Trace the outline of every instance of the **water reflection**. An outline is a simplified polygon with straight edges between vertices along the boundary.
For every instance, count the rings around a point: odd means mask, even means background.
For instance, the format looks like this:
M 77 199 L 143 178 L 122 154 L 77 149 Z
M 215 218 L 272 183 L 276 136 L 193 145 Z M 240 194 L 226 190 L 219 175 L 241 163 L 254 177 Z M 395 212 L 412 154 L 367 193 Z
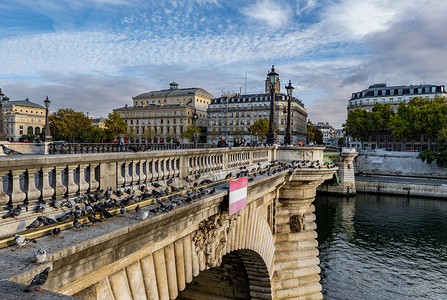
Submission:
M 447 287 L 447 201 L 431 199 L 412 198 L 367 194 L 359 194 L 355 197 L 341 198 L 319 195 L 315 201 L 322 276 L 323 292 L 325 299 L 445 299 Z

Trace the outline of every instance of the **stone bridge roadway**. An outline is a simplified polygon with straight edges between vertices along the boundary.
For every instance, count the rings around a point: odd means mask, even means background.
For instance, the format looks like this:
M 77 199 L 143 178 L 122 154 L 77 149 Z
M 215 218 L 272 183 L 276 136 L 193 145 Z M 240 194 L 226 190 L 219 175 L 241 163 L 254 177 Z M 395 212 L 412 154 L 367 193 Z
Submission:
M 148 184 L 152 181 L 164 182 L 172 177 L 178 183 L 184 183 L 183 177 L 201 173 L 200 180 L 209 179 L 217 184 L 232 170 L 233 175 L 246 165 L 249 170 L 257 166 L 267 167 L 272 160 L 287 161 L 301 159 L 308 160 L 308 165 L 292 170 L 288 168 L 274 174 L 257 175 L 248 187 L 247 207 L 235 215 L 228 215 L 228 191 L 224 183 L 216 185 L 216 193 L 176 208 L 170 212 L 150 216 L 146 221 L 137 221 L 133 211 L 79 232 L 69 228 L 71 223 L 54 225 L 64 229 L 60 237 L 41 236 L 51 228 L 23 232 L 24 227 L 35 219 L 35 213 L 27 212 L 17 221 L 8 219 L 2 220 L 2 236 L 0 254 L 2 287 L 8 280 L 26 285 L 39 272 L 48 266 L 52 268 L 44 288 L 55 293 L 84 299 L 322 299 L 321 291 L 313 200 L 318 186 L 325 180 L 332 178 L 335 169 L 309 167 L 310 161 L 323 160 L 322 148 L 301 148 L 253 148 L 177 151 L 170 153 L 125 153 L 109 155 L 81 155 L 66 157 L 46 157 L 32 164 L 24 157 L 21 162 L 15 158 L 7 159 L 3 172 L 9 168 L 9 175 L 2 177 L 9 187 L 3 192 L 4 198 L 17 203 L 13 193 L 40 190 L 41 198 L 62 196 L 70 197 L 70 183 L 80 190 L 85 181 L 75 174 L 86 172 L 85 182 L 94 189 L 107 186 L 115 188 Z M 31 187 L 13 181 L 21 175 L 34 177 L 26 169 L 38 170 L 39 164 L 41 169 L 50 170 L 49 176 L 52 182 Z M 20 232 L 29 237 L 38 237 L 37 242 L 19 250 L 11 244 L 10 234 Z M 22 293 L 19 288 L 0 289 L 0 299 L 19 299 L 33 296 Z M 37 267 L 32 264 L 32 254 L 39 246 L 48 250 L 47 263 Z M 55 216 L 61 213 L 50 209 L 45 215 Z M 45 172 L 40 172 L 41 179 L 46 180 Z M 53 191 L 44 191 L 49 186 Z M 74 175 L 70 178 L 71 169 Z

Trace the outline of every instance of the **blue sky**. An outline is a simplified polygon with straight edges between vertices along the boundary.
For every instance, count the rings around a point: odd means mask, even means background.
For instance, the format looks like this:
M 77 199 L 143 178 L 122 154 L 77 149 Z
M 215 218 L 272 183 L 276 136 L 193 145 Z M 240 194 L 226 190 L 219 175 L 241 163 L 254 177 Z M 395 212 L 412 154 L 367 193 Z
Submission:
M 223 92 L 263 92 L 265 76 L 273 63 L 284 86 L 290 79 L 295 87 L 294 94 L 303 101 L 313 122 L 326 121 L 339 128 L 346 117 L 346 104 L 352 92 L 359 91 L 374 83 L 401 84 L 446 84 L 447 41 L 445 30 L 447 26 L 447 0 L 302 0 L 292 1 L 272 0 L 224 1 L 220 0 L 158 1 L 95 0 L 87 1 L 63 0 L 17 0 L 0 2 L 0 86 L 5 94 L 13 100 L 28 98 L 39 104 L 49 95 L 52 110 L 68 107 L 97 116 L 105 116 L 114 109 L 132 103 L 131 97 L 147 91 L 167 88 L 170 82 L 175 81 L 182 87 L 202 87 L 217 97 Z

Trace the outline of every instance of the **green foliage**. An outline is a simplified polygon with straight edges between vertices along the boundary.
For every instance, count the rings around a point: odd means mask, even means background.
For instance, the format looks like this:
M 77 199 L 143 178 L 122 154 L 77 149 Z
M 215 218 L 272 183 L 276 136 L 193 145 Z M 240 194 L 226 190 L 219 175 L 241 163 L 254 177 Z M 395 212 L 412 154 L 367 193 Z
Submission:
M 245 133 L 241 128 L 242 127 L 237 127 L 233 130 L 232 135 L 235 139 L 236 137 L 240 139 L 241 138 L 243 137 Z
M 250 126 L 250 133 L 258 138 L 258 141 L 261 142 L 265 140 L 269 129 L 269 120 L 266 118 L 265 118 L 257 120 L 253 125 Z
M 187 127 L 186 128 L 181 135 L 181 138 L 186 139 L 187 139 L 192 142 L 194 141 L 195 137 L 194 138 L 194 133 L 200 133 L 200 127 L 192 125 L 191 125 Z
M 105 121 L 106 133 L 106 137 L 108 141 L 113 141 L 116 136 L 120 134 L 122 134 L 126 132 L 127 123 L 121 118 L 117 112 L 111 112 L 113 113 L 109 113 L 108 117 Z
M 216 128 L 214 127 L 210 127 L 207 136 L 208 142 L 212 142 L 210 143 L 216 142 L 219 138 L 219 134 Z
M 50 129 L 53 140 L 63 140 L 69 142 L 90 142 L 92 133 L 93 127 L 89 118 L 81 112 L 77 112 L 72 109 L 60 109 L 50 116 L 49 115 Z
M 435 161 L 436 161 L 436 164 L 440 167 L 447 167 L 447 128 L 442 128 L 439 133 L 437 141 L 438 145 L 438 151 L 426 150 L 421 151 L 418 156 L 424 163 L 425 161 L 429 164 Z

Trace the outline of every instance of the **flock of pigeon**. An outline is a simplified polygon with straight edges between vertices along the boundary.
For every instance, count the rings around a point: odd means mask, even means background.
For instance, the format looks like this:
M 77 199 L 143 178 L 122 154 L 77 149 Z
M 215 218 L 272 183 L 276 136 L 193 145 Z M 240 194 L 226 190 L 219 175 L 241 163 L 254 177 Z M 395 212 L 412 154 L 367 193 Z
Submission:
M 154 181 L 149 188 L 144 185 L 140 185 L 137 190 L 133 187 L 119 189 L 115 191 L 111 189 L 97 191 L 79 196 L 73 199 L 60 200 L 56 199 L 50 203 L 44 200 L 39 200 L 32 211 L 42 214 L 26 227 L 27 230 L 38 230 L 43 226 L 55 224 L 72 222 L 73 227 L 76 231 L 80 231 L 87 225 L 92 226 L 96 223 L 111 219 L 115 215 L 125 216 L 128 212 L 129 206 L 137 204 L 134 209 L 136 219 L 141 221 L 146 219 L 151 215 L 169 212 L 177 207 L 216 193 L 216 185 L 224 184 L 223 189 L 229 189 L 228 180 L 235 178 L 248 177 L 248 182 L 252 182 L 256 176 L 264 175 L 269 176 L 286 170 L 291 171 L 303 168 L 332 168 L 334 165 L 317 161 L 303 160 L 298 160 L 287 163 L 273 162 L 263 169 L 260 163 L 249 171 L 246 166 L 240 167 L 238 172 L 229 172 L 223 180 L 215 182 L 207 179 L 200 180 L 201 174 L 190 175 L 184 178 L 185 185 L 174 185 L 174 178 L 167 179 L 164 184 Z M 48 277 L 48 267 L 43 272 L 37 275 L 25 291 L 38 290 Z M 14 207 L 10 206 L 8 211 L 2 218 L 18 218 L 24 207 L 28 212 L 29 204 L 25 202 Z M 29 239 L 16 233 L 13 239 L 19 250 L 29 243 L 37 243 L 36 239 Z M 56 209 L 65 207 L 70 209 L 53 219 L 44 215 L 48 205 Z M 46 259 L 46 250 L 41 247 L 35 251 L 34 257 L 36 264 L 43 264 Z M 62 233 L 60 227 L 55 227 L 52 231 L 52 236 L 57 237 Z M 148 206 L 145 210 L 141 206 Z

